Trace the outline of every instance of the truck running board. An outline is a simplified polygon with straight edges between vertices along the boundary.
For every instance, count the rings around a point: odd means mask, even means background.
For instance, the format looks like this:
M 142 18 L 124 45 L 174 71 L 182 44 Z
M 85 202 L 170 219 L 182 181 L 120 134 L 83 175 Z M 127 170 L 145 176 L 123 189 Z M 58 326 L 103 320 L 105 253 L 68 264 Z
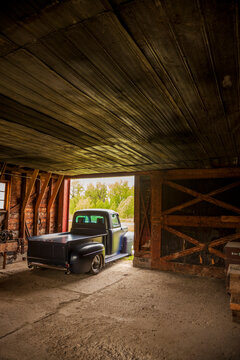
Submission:
M 105 263 L 108 263 L 122 258 L 125 257 L 129 256 L 129 254 L 127 253 L 119 253 L 121 254 L 111 255 L 109 257 L 105 257 Z

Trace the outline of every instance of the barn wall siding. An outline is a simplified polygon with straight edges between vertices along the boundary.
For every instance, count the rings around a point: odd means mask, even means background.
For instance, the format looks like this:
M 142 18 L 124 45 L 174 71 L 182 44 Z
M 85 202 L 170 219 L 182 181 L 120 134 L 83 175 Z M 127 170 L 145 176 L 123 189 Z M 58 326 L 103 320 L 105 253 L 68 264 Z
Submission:
M 223 248 L 228 241 L 233 241 L 240 238 L 240 200 L 239 196 L 240 190 L 240 177 L 238 171 L 231 171 L 231 169 L 215 169 L 217 170 L 163 171 L 149 173 L 149 182 L 144 181 L 146 176 L 138 175 L 136 194 L 139 198 L 135 205 L 135 212 L 139 214 L 144 213 L 146 217 L 139 217 L 140 221 L 136 227 L 143 230 L 136 232 L 135 258 L 133 262 L 135 266 L 166 270 L 171 270 L 179 272 L 220 277 L 224 276 L 224 257 Z M 149 236 L 146 241 L 145 229 L 150 229 Z M 146 201 L 150 202 L 152 207 L 146 208 Z M 152 199 L 148 199 L 150 193 Z
M 10 230 L 13 234 L 13 240 L 6 243 L 0 243 L 0 253 L 4 255 L 12 251 L 19 251 L 19 243 L 22 247 L 21 252 L 27 251 L 27 236 L 42 235 L 48 233 L 61 232 L 63 227 L 63 206 L 64 190 L 69 187 L 69 181 L 67 181 L 67 188 L 63 181 L 63 177 L 46 173 L 30 170 L 26 173 L 20 172 L 12 172 L 8 169 L 2 179 L 7 182 L 9 191 L 8 211 L 1 211 L 0 218 L 0 230 Z M 36 219 L 36 203 L 42 191 L 43 195 L 38 210 L 38 216 Z M 48 176 L 50 180 L 44 192 L 42 190 Z M 30 195 L 26 203 L 26 197 L 30 190 Z M 68 219 L 65 213 L 65 222 L 67 223 Z M 26 204 L 23 216 L 24 201 Z M 49 207 L 50 200 L 53 204 Z M 35 179 L 32 178 L 35 173 Z M 24 221 L 25 226 L 22 225 Z M 58 186 L 58 192 L 56 189 Z

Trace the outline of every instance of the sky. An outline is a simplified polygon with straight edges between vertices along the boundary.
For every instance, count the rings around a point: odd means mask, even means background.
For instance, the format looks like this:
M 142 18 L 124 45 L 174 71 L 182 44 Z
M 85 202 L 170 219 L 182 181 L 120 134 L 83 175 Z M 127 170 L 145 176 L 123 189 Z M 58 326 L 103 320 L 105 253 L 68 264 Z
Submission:
M 124 176 L 120 177 L 114 177 L 106 178 L 108 177 L 100 178 L 96 178 L 82 179 L 78 179 L 79 182 L 84 188 L 85 190 L 89 183 L 91 183 L 95 186 L 97 182 L 103 183 L 107 185 L 114 184 L 112 183 L 123 181 L 128 181 L 129 188 L 130 187 L 134 186 L 134 176 Z M 78 180 L 77 179 L 73 179 L 76 180 Z

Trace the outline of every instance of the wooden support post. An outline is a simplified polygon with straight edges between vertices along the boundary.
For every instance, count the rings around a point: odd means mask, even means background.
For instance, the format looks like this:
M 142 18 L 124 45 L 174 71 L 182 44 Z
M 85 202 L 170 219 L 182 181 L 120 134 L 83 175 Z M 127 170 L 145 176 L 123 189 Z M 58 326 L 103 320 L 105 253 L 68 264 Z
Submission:
M 35 205 L 34 220 L 34 235 L 38 235 L 38 225 L 39 213 L 39 209 L 41 202 L 43 198 L 48 185 L 51 178 L 52 173 L 48 173 L 46 176 L 46 177 L 39 194 Z
M 7 252 L 6 250 L 3 254 L 3 264 L 2 269 L 5 269 L 6 268 L 7 260 Z
M 160 220 L 161 219 L 162 205 L 162 188 L 163 180 L 161 172 L 157 172 L 151 175 L 151 250 L 152 266 L 154 266 L 155 262 L 158 261 L 161 256 L 161 250 L 162 230 L 162 224 Z
M 5 161 L 2 165 L 1 170 L 0 180 L 3 180 L 4 178 L 4 176 L 6 168 L 7 163 Z
M 11 176 L 7 183 L 7 188 L 5 200 L 5 207 L 6 213 L 5 217 L 4 224 L 5 229 L 8 229 L 8 225 L 10 216 L 10 203 L 11 191 L 12 179 Z
M 35 184 L 36 179 L 38 175 L 39 171 L 37 168 L 33 173 L 28 187 L 22 204 L 21 211 L 21 220 L 20 233 L 20 237 L 25 238 L 25 212 L 27 204 L 29 200 L 30 196 Z
M 135 191 L 134 198 L 134 250 L 135 254 L 139 252 L 140 250 L 140 206 L 140 191 L 141 193 L 140 184 L 140 175 L 136 175 L 135 177 L 135 181 L 134 190 Z
M 60 175 L 56 183 L 52 194 L 49 200 L 47 210 L 47 225 L 46 230 L 48 234 L 50 231 L 50 214 L 52 206 L 56 198 L 62 182 L 64 178 L 64 175 Z
M 69 223 L 69 209 L 70 189 L 70 179 L 65 179 L 62 184 L 60 190 L 59 196 L 58 213 L 58 232 L 66 232 L 68 231 Z

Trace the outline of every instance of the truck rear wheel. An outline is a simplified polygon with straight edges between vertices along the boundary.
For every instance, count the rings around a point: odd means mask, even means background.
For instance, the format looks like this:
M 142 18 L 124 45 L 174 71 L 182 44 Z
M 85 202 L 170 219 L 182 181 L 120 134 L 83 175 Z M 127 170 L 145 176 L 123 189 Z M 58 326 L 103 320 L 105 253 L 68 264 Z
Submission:
M 98 274 L 100 271 L 102 267 L 102 255 L 95 255 L 95 256 L 92 261 L 90 273 L 94 275 Z

